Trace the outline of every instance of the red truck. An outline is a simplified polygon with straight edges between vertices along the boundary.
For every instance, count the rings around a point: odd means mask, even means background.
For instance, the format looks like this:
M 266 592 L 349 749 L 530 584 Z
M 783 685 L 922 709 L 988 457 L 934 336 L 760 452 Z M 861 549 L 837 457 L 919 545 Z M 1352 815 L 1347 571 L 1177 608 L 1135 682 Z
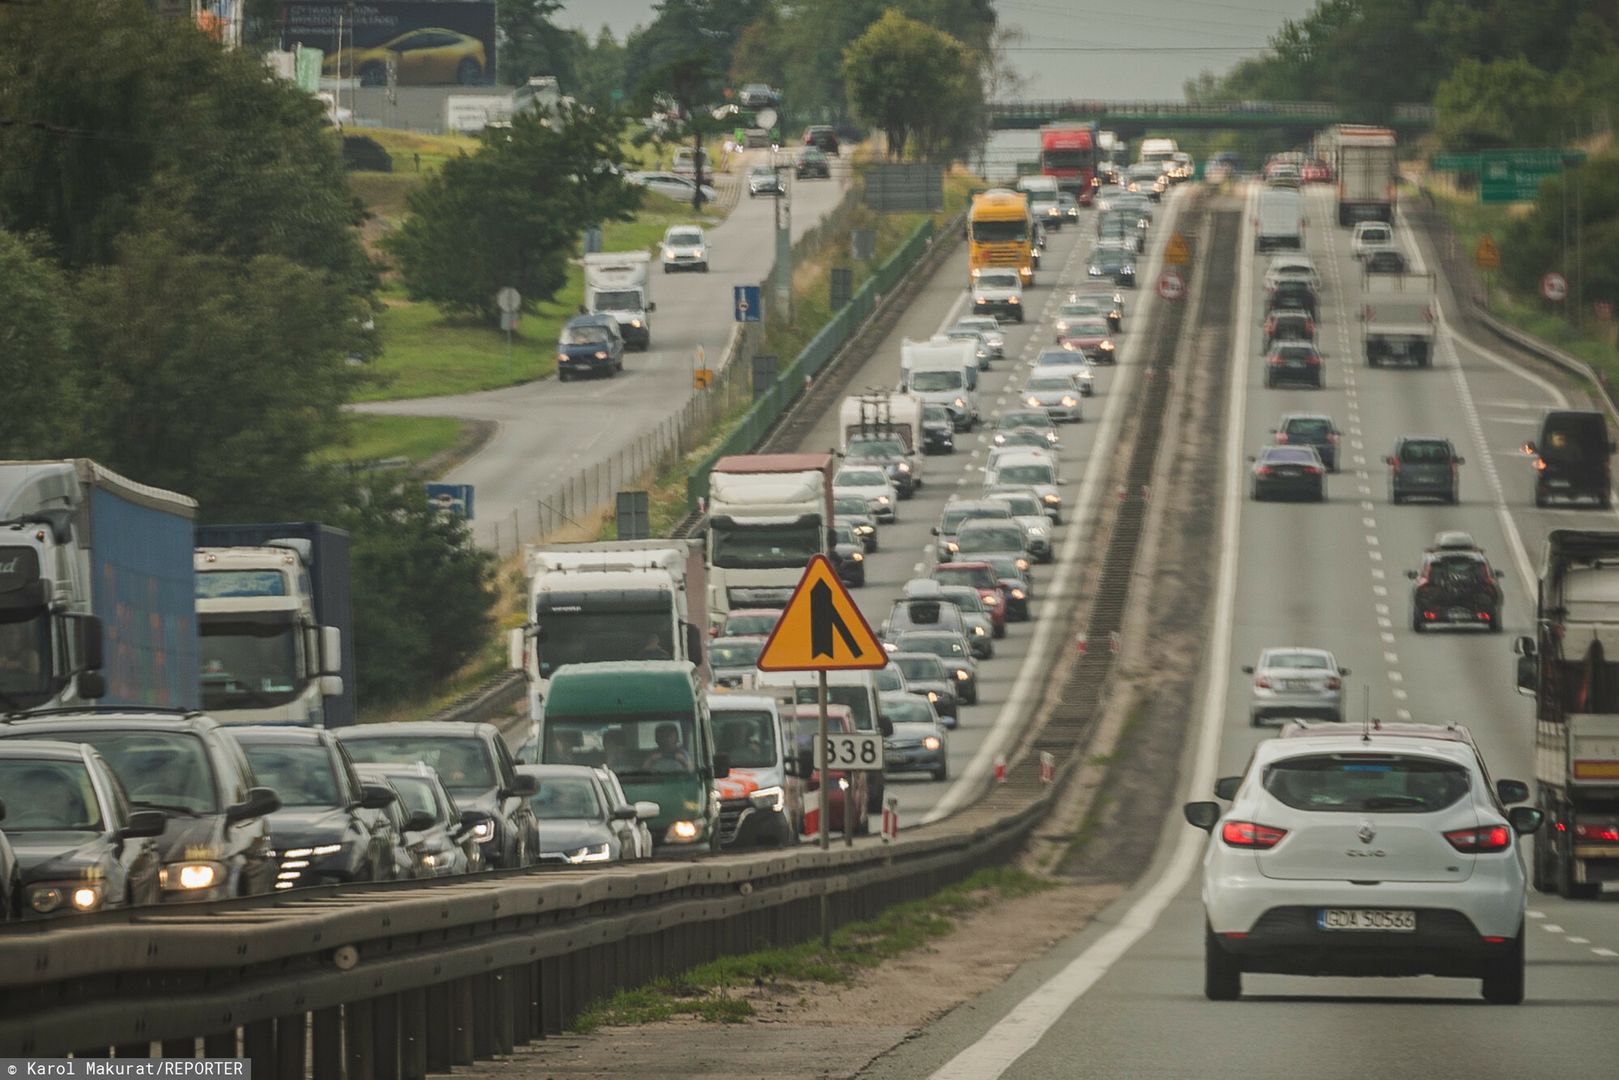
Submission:
M 1096 189 L 1096 172 L 1099 136 L 1097 125 L 1092 122 L 1045 125 L 1039 129 L 1041 143 L 1040 162 L 1041 175 L 1057 178 L 1059 189 L 1072 193 L 1081 205 L 1090 205 Z

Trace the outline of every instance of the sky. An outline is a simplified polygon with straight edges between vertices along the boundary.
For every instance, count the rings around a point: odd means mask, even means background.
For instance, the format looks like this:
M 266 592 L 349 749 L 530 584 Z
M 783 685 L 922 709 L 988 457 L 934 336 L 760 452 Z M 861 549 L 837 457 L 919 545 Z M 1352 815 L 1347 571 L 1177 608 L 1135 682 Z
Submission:
M 1262 48 L 1284 19 L 1300 17 L 1314 5 L 1311 0 L 1089 0 L 995 0 L 1003 25 L 1020 28 L 1024 35 L 1011 56 L 1026 83 L 1020 96 L 1032 99 L 1182 100 L 1184 82 L 1204 70 L 1220 73 Z M 621 40 L 636 24 L 651 21 L 653 0 L 567 0 L 557 22 L 582 28 L 593 35 L 605 23 Z

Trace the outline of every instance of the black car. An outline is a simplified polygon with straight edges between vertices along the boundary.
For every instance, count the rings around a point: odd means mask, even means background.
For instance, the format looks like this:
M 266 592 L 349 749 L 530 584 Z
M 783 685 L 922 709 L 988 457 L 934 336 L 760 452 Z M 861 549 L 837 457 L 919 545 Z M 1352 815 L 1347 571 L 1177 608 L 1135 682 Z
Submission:
M 803 137 L 804 146 L 816 148 L 826 154 L 836 156 L 840 155 L 840 141 L 835 129 L 829 125 L 811 125 L 806 130 Z
M 8 867 L 0 856 L 0 869 L 18 891 L 8 899 L 23 918 L 82 913 L 158 902 L 161 861 L 157 841 L 168 821 L 161 811 L 132 809 L 116 776 L 94 749 L 78 742 L 16 740 L 0 744 L 0 788 L 10 801 L 10 812 L 5 821 L 12 861 Z
M 868 554 L 877 551 L 879 546 L 878 524 L 871 512 L 870 504 L 864 498 L 858 497 L 845 496 L 835 498 L 833 508 L 834 522 L 849 525 Z
M 58 740 L 90 744 L 102 756 L 122 784 L 133 809 L 162 811 L 168 818 L 157 844 L 161 860 L 159 883 L 162 901 L 211 900 L 272 892 L 277 874 L 269 818 L 281 805 L 275 791 L 259 784 L 246 755 L 224 727 L 202 712 L 108 707 L 59 710 L 0 723 L 0 739 Z
M 1265 388 L 1273 388 L 1286 383 L 1310 386 L 1319 389 L 1325 386 L 1324 362 L 1319 352 L 1313 344 L 1306 342 L 1282 341 L 1273 346 L 1266 359 L 1264 382 Z
M 814 178 L 823 178 L 830 179 L 831 175 L 830 163 L 824 152 L 815 147 L 807 147 L 799 153 L 795 165 L 795 175 L 797 179 Z
M 1593 499 L 1598 507 L 1607 508 L 1610 504 L 1610 455 L 1616 450 L 1602 413 L 1590 411 L 1552 410 L 1544 416 L 1538 441 L 1526 444 L 1524 450 L 1533 456 L 1535 471 L 1534 505 L 1545 508 L 1554 499 Z
M 1027 568 L 1019 568 L 1018 563 L 1026 560 L 1012 554 L 984 554 L 965 561 L 987 563 L 996 575 L 998 586 L 1006 604 L 1006 620 L 1013 622 L 1028 621 L 1030 617 L 1030 603 L 1033 593 L 1033 586 Z
M 882 467 L 901 499 L 911 499 L 921 483 L 911 462 L 904 441 L 896 435 L 883 434 L 879 435 L 855 435 L 849 439 L 843 457 L 850 464 Z
M 1389 469 L 1389 490 L 1390 502 L 1397 505 L 1411 498 L 1432 498 L 1444 503 L 1456 504 L 1459 498 L 1459 466 L 1465 463 L 1447 438 L 1440 436 L 1400 436 L 1385 461 Z
M 1135 288 L 1136 284 L 1136 272 L 1134 255 L 1120 248 L 1114 247 L 1099 247 L 1094 250 L 1088 269 L 1089 276 L 1094 278 L 1101 277 L 1109 278 L 1118 286 Z
M 1320 502 L 1326 501 L 1326 470 L 1316 449 L 1306 446 L 1267 446 L 1257 457 L 1251 458 L 1251 495 L 1256 502 L 1276 498 L 1300 498 Z
M 848 524 L 834 524 L 831 530 L 834 540 L 833 558 L 841 582 L 850 588 L 864 586 L 866 579 L 863 545 Z
M 1383 273 L 1405 273 L 1408 268 L 1407 260 L 1403 253 L 1394 248 L 1378 248 L 1369 253 L 1363 261 L 1364 272 L 1368 274 Z
M 1285 309 L 1302 310 L 1308 313 L 1312 320 L 1319 321 L 1319 301 L 1314 289 L 1307 282 L 1300 280 L 1282 280 L 1267 294 L 1265 310 L 1267 315 L 1274 311 Z
M 616 319 L 610 315 L 580 315 L 569 319 L 560 333 L 558 344 L 557 375 L 559 381 L 567 381 L 581 374 L 604 374 L 611 377 L 622 371 L 625 343 Z
M 20 870 L 15 853 L 5 833 L 0 830 L 0 924 L 19 918 L 20 911 L 18 906 L 22 896 Z M 0 828 L 3 828 L 6 811 L 4 802 L 0 799 Z
M 1423 633 L 1431 626 L 1466 624 L 1486 626 L 1492 634 L 1501 632 L 1501 611 L 1503 592 L 1499 580 L 1505 573 L 1492 567 L 1481 550 L 1447 547 L 1429 548 L 1424 554 L 1421 569 L 1406 572 L 1413 583 L 1411 598 L 1411 625 L 1414 632 Z
M 417 878 L 453 876 L 485 870 L 481 850 L 473 835 L 479 826 L 489 822 L 489 815 L 480 811 L 462 811 L 433 770 L 420 763 L 410 764 L 356 764 L 356 773 L 368 783 L 387 783 L 398 796 L 387 812 L 403 840 L 403 868 L 399 876 Z
M 1270 312 L 1265 319 L 1263 348 L 1268 351 L 1277 341 L 1299 341 L 1313 343 L 1316 338 L 1316 328 L 1314 319 L 1307 311 L 1300 309 L 1278 309 Z
M 363 782 L 334 734 L 325 729 L 284 726 L 231 727 L 230 733 L 242 747 L 259 780 L 276 791 L 282 806 L 269 819 L 279 865 L 276 887 L 281 890 L 304 886 L 394 879 L 397 875 L 403 843 L 386 810 L 397 797 L 388 785 Z
M 1331 472 L 1338 472 L 1340 433 L 1331 417 L 1323 414 L 1291 413 L 1283 416 L 1273 432 L 1277 445 L 1310 446 L 1315 448 L 1325 467 Z
M 923 433 L 923 451 L 930 454 L 953 453 L 955 448 L 954 440 L 955 426 L 948 409 L 942 404 L 924 403 L 921 421 Z
M 540 852 L 536 821 L 528 800 L 536 791 L 534 777 L 518 775 L 514 759 L 496 727 L 486 723 L 421 721 L 374 724 L 341 730 L 337 735 L 354 762 L 424 764 L 435 770 L 462 810 L 480 810 L 490 818 L 474 831 L 486 864 L 500 870 L 533 864 Z
M 959 702 L 960 696 L 956 681 L 940 656 L 930 652 L 899 652 L 891 654 L 891 660 L 905 676 L 905 693 L 924 698 L 930 703 L 946 726 L 953 728 L 958 724 Z

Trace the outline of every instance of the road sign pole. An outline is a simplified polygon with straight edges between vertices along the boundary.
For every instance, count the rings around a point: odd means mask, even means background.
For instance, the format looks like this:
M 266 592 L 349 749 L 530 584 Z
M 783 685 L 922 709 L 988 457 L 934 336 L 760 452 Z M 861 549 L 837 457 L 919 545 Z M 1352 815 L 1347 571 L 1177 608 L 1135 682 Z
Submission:
M 829 850 L 830 842 L 829 821 L 830 803 L 829 792 L 831 771 L 830 766 L 828 708 L 828 687 L 826 671 L 818 672 L 818 742 L 822 764 L 820 782 L 819 844 L 822 851 Z M 820 896 L 821 941 L 824 949 L 830 949 L 830 914 L 828 893 L 823 889 Z M 847 817 L 847 799 L 845 799 L 845 812 Z

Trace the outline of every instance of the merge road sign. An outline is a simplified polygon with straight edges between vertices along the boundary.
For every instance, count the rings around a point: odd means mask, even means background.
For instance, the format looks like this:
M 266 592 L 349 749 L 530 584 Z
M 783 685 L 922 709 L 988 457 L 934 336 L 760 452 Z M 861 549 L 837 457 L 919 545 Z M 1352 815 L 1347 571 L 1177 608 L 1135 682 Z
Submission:
M 814 555 L 758 659 L 757 668 L 766 671 L 824 671 L 881 669 L 888 664 L 888 656 L 824 553 Z

